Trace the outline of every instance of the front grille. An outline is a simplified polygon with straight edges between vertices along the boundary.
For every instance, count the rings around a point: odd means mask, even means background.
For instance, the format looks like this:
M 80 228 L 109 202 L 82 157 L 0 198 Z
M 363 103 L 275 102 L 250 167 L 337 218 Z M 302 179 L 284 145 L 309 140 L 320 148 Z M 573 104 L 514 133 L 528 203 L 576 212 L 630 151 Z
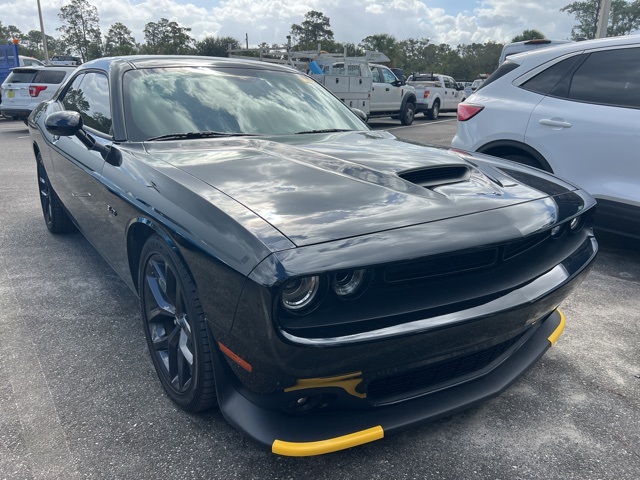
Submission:
M 506 260 L 534 247 L 544 241 L 550 237 L 550 231 L 547 231 L 532 235 L 531 235 L 521 240 L 516 241 L 506 244 L 504 250 L 503 258 Z
M 402 396 L 427 390 L 438 385 L 451 383 L 457 379 L 461 379 L 485 368 L 495 361 L 520 340 L 524 333 L 487 349 L 464 356 L 427 366 L 423 368 L 398 375 L 375 380 L 370 383 L 367 390 L 367 395 L 370 400 L 378 401 L 392 397 Z
M 452 183 L 463 181 L 468 179 L 470 175 L 470 169 L 466 166 L 451 165 L 445 166 L 408 170 L 397 174 L 405 180 L 424 187 L 430 187 Z
M 460 254 L 443 256 L 399 264 L 388 267 L 385 271 L 384 277 L 385 281 L 390 283 L 446 275 L 456 274 L 491 267 L 496 263 L 498 256 L 498 248 L 492 248 L 485 250 Z

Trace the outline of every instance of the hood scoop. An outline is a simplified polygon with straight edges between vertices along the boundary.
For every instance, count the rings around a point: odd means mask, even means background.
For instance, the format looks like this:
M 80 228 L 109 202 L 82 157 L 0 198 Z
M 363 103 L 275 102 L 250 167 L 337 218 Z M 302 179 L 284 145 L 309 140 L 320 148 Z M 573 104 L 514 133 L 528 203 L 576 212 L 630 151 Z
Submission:
M 399 172 L 398 176 L 407 181 L 426 188 L 440 186 L 448 184 L 460 182 L 468 180 L 471 174 L 471 170 L 467 165 L 443 165 L 425 168 L 422 167 Z

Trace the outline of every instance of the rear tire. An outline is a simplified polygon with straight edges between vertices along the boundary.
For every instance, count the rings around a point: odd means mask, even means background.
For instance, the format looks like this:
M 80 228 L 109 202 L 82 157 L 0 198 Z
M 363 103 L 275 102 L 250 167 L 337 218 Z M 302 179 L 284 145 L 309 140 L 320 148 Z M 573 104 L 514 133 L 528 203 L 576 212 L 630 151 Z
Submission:
M 431 109 L 427 110 L 425 113 L 428 119 L 433 120 L 437 119 L 439 115 L 440 109 L 440 105 L 439 101 L 436 100 L 433 105 Z
M 193 280 L 186 267 L 173 249 L 158 235 L 154 234 L 146 241 L 141 254 L 139 270 L 140 300 L 145 334 L 148 346 L 157 374 L 166 393 L 179 407 L 192 412 L 209 409 L 217 405 L 217 401 L 213 365 L 213 347 L 206 325 L 205 315 Z

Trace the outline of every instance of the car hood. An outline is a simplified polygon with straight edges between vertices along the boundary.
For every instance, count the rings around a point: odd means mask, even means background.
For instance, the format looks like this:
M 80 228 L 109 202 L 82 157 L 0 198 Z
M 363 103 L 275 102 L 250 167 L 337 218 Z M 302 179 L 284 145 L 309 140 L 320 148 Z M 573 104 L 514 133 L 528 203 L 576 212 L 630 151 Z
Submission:
M 482 156 L 444 148 L 411 144 L 388 133 L 371 131 L 274 137 L 247 137 L 159 142 L 146 142 L 145 147 L 154 159 L 171 164 L 226 194 L 271 224 L 296 245 L 301 246 L 347 238 L 501 208 L 566 192 L 576 188 L 541 172 Z M 510 175 L 502 166 L 512 169 L 517 175 Z

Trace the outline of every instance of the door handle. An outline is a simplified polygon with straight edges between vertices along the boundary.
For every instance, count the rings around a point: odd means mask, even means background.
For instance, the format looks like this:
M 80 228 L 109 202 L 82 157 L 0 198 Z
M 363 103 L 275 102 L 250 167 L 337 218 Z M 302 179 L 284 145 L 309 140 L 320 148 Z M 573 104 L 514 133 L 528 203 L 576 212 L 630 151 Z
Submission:
M 387 86 L 386 91 L 390 91 L 390 88 L 388 87 Z
M 562 120 L 560 119 L 555 118 L 551 119 L 540 119 L 539 122 L 542 126 L 543 125 L 554 127 L 565 128 L 569 128 L 573 125 L 570 123 Z

